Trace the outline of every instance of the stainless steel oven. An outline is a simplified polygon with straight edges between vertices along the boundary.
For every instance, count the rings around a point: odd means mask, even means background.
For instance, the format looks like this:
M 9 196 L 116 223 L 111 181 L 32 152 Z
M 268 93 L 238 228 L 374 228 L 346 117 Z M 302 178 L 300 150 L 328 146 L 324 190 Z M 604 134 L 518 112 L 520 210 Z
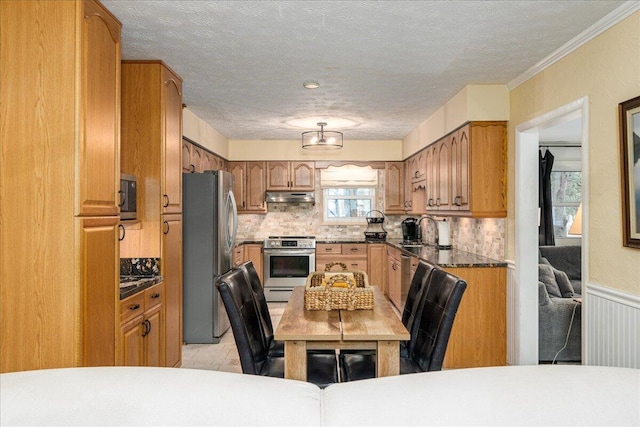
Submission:
M 269 236 L 263 243 L 264 263 L 264 291 L 267 302 L 287 302 L 295 286 L 304 286 L 308 275 L 315 270 L 316 241 L 314 236 Z

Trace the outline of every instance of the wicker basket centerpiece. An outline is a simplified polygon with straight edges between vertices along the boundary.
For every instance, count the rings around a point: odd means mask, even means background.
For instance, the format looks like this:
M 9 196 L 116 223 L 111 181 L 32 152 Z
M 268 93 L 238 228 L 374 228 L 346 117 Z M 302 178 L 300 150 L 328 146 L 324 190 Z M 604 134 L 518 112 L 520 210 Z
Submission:
M 366 272 L 355 270 L 348 271 L 345 263 L 334 262 L 326 264 L 324 272 L 313 272 L 307 278 L 304 300 L 306 310 L 344 310 L 373 309 L 374 296 L 373 290 L 369 285 Z M 331 269 L 336 265 L 341 267 L 343 271 L 332 272 Z

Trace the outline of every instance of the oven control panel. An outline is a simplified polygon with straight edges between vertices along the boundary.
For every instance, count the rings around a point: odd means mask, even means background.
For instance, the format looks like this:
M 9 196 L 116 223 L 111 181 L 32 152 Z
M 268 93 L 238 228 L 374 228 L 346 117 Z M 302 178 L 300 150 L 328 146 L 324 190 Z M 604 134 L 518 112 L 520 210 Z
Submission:
M 270 237 L 264 241 L 264 248 L 285 249 L 314 249 L 316 246 L 316 242 L 315 238 L 295 237 Z

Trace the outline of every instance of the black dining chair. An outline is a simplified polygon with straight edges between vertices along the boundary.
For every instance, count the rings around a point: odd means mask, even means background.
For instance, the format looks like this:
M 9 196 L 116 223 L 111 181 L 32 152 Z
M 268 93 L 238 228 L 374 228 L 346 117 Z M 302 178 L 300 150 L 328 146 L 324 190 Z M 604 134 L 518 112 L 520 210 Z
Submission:
M 418 303 L 419 307 L 412 326 L 410 342 L 407 347 L 408 355 L 400 358 L 400 374 L 441 370 L 453 324 L 458 308 L 467 285 L 465 281 L 443 270 L 436 268 L 431 272 Z M 375 377 L 376 367 L 376 356 L 369 354 L 341 354 L 340 360 L 342 381 L 351 381 Z
M 413 274 L 403 309 L 401 321 L 409 332 L 411 331 L 413 326 L 421 297 L 434 269 L 438 267 L 435 265 L 423 260 L 420 260 L 415 272 Z M 407 346 L 411 341 L 405 342 L 401 342 L 400 347 L 400 353 L 401 357 L 407 357 L 409 350 Z
M 261 281 L 252 261 L 247 261 L 237 266 L 244 274 L 251 286 L 262 326 L 262 330 L 264 334 L 265 344 L 269 350 L 269 356 L 273 356 L 280 357 L 284 356 L 284 342 L 274 340 L 274 330 L 266 299 Z
M 256 305 L 252 288 L 243 271 L 237 267 L 225 273 L 216 280 L 216 286 L 219 291 L 230 321 L 240 360 L 243 373 L 250 374 L 284 378 L 284 357 L 269 356 L 269 349 L 265 343 L 259 311 Z M 308 381 L 322 387 L 338 382 L 337 364 L 335 354 L 317 354 L 307 353 Z

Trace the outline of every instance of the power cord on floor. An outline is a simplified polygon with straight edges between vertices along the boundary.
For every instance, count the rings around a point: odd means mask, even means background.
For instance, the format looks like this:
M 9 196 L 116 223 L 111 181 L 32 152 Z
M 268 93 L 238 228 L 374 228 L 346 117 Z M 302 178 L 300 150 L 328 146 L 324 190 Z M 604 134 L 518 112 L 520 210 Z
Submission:
M 564 345 L 555 355 L 551 363 L 552 364 L 556 364 L 556 360 L 558 356 L 568 345 L 569 338 L 571 330 L 572 330 L 572 326 L 577 308 L 577 307 L 582 303 L 574 299 L 575 303 L 570 321 L 570 322 Z

